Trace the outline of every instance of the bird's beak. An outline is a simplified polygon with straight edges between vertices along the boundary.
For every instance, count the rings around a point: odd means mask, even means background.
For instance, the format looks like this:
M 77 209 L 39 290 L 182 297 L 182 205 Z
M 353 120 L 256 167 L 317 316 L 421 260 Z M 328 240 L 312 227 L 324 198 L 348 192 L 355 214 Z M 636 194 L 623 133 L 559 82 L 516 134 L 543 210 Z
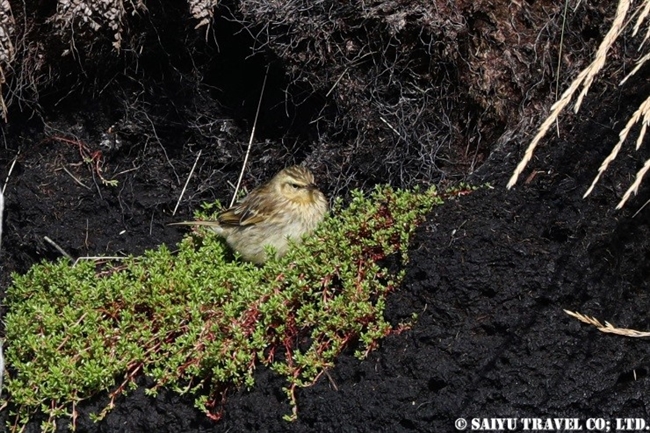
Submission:
M 310 191 L 312 191 L 318 189 L 316 184 L 312 183 L 308 185 L 307 186 L 306 188 Z

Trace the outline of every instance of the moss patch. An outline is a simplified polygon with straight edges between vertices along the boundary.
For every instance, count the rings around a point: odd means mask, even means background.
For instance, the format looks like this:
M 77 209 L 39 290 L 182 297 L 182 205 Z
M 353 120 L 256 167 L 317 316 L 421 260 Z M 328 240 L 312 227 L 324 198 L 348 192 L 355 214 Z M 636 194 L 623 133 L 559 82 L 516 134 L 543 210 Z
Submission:
M 295 409 L 286 419 L 296 417 L 294 388 L 311 385 L 343 349 L 353 344 L 361 358 L 376 346 L 377 340 L 395 330 L 383 317 L 386 296 L 401 282 L 403 272 L 391 273 L 380 261 L 397 252 L 404 261 L 410 235 L 429 209 L 443 200 L 433 189 L 423 192 L 396 191 L 382 186 L 367 197 L 357 191 L 347 209 L 339 201 L 314 235 L 279 260 L 274 260 L 261 267 L 229 258 L 229 251 L 220 238 L 207 231 L 185 237 L 175 253 L 164 246 L 143 255 L 100 265 L 92 261 L 44 263 L 33 267 L 26 275 L 14 275 L 14 284 L 7 290 L 6 355 L 10 373 L 6 384 L 12 429 L 22 426 L 39 410 L 50 418 L 43 427 L 53 429 L 56 418 L 63 416 L 75 418 L 75 404 L 105 390 L 111 397 L 111 404 L 95 417 L 104 417 L 116 397 L 135 384 L 135 378 L 142 374 L 153 378 L 155 385 L 147 391 L 154 395 L 161 386 L 196 395 L 196 406 L 214 419 L 221 417 L 220 403 L 229 387 L 253 387 L 255 367 L 262 363 L 288 379 L 285 390 Z

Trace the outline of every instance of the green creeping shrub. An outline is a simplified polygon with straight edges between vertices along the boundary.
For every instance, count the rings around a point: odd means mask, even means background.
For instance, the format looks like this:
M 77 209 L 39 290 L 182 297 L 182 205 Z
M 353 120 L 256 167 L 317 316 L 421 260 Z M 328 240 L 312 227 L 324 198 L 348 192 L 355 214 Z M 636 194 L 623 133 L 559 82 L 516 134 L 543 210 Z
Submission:
M 315 233 L 281 259 L 269 261 L 262 267 L 231 259 L 224 242 L 207 229 L 183 238 L 175 255 L 164 246 L 140 256 L 102 264 L 91 261 L 44 263 L 35 266 L 25 275 L 13 275 L 13 285 L 7 290 L 6 357 L 9 369 L 4 410 L 10 410 L 8 430 L 20 430 L 34 414 L 45 414 L 44 430 L 55 431 L 58 417 L 68 417 L 73 429 L 77 403 L 100 392 L 107 392 L 111 403 L 93 419 L 101 419 L 112 407 L 116 397 L 132 388 L 138 375 L 148 375 L 156 385 L 146 391 L 153 396 L 163 385 L 183 394 L 197 394 L 195 405 L 213 419 L 221 417 L 222 403 L 229 388 L 253 387 L 255 366 L 263 363 L 287 379 L 286 392 L 294 410 L 286 419 L 296 418 L 295 388 L 313 384 L 344 348 L 354 344 L 361 359 L 377 345 L 377 340 L 394 330 L 383 317 L 386 296 L 398 286 L 404 274 L 391 275 L 379 262 L 395 252 L 405 261 L 409 237 L 431 207 L 442 202 L 436 191 L 395 191 L 388 187 L 378 187 L 367 198 L 360 192 L 355 192 L 350 205 L 344 210 L 340 199 Z

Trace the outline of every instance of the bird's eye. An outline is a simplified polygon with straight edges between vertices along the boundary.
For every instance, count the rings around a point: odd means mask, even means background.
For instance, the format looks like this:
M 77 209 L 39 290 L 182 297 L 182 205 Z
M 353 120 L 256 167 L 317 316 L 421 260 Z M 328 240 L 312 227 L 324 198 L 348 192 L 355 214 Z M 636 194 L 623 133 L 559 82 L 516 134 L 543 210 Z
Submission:
M 289 183 L 290 186 L 295 189 L 298 189 L 302 187 L 301 185 L 294 183 Z

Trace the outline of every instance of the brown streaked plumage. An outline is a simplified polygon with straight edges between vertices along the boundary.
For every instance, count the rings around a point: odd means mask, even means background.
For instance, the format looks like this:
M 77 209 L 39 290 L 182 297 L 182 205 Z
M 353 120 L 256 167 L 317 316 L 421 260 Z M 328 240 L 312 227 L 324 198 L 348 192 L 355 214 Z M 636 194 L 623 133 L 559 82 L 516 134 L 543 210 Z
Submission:
M 207 226 L 225 238 L 226 242 L 246 260 L 259 264 L 264 263 L 268 258 L 265 251 L 265 246 L 272 245 L 278 257 L 285 255 L 289 246 L 289 239 L 294 242 L 300 242 L 303 236 L 311 233 L 322 220 L 327 210 L 327 201 L 321 191 L 315 186 L 313 174 L 306 168 L 299 166 L 292 166 L 282 170 L 266 183 L 255 188 L 239 203 L 219 214 L 216 221 L 188 221 L 174 224 Z

